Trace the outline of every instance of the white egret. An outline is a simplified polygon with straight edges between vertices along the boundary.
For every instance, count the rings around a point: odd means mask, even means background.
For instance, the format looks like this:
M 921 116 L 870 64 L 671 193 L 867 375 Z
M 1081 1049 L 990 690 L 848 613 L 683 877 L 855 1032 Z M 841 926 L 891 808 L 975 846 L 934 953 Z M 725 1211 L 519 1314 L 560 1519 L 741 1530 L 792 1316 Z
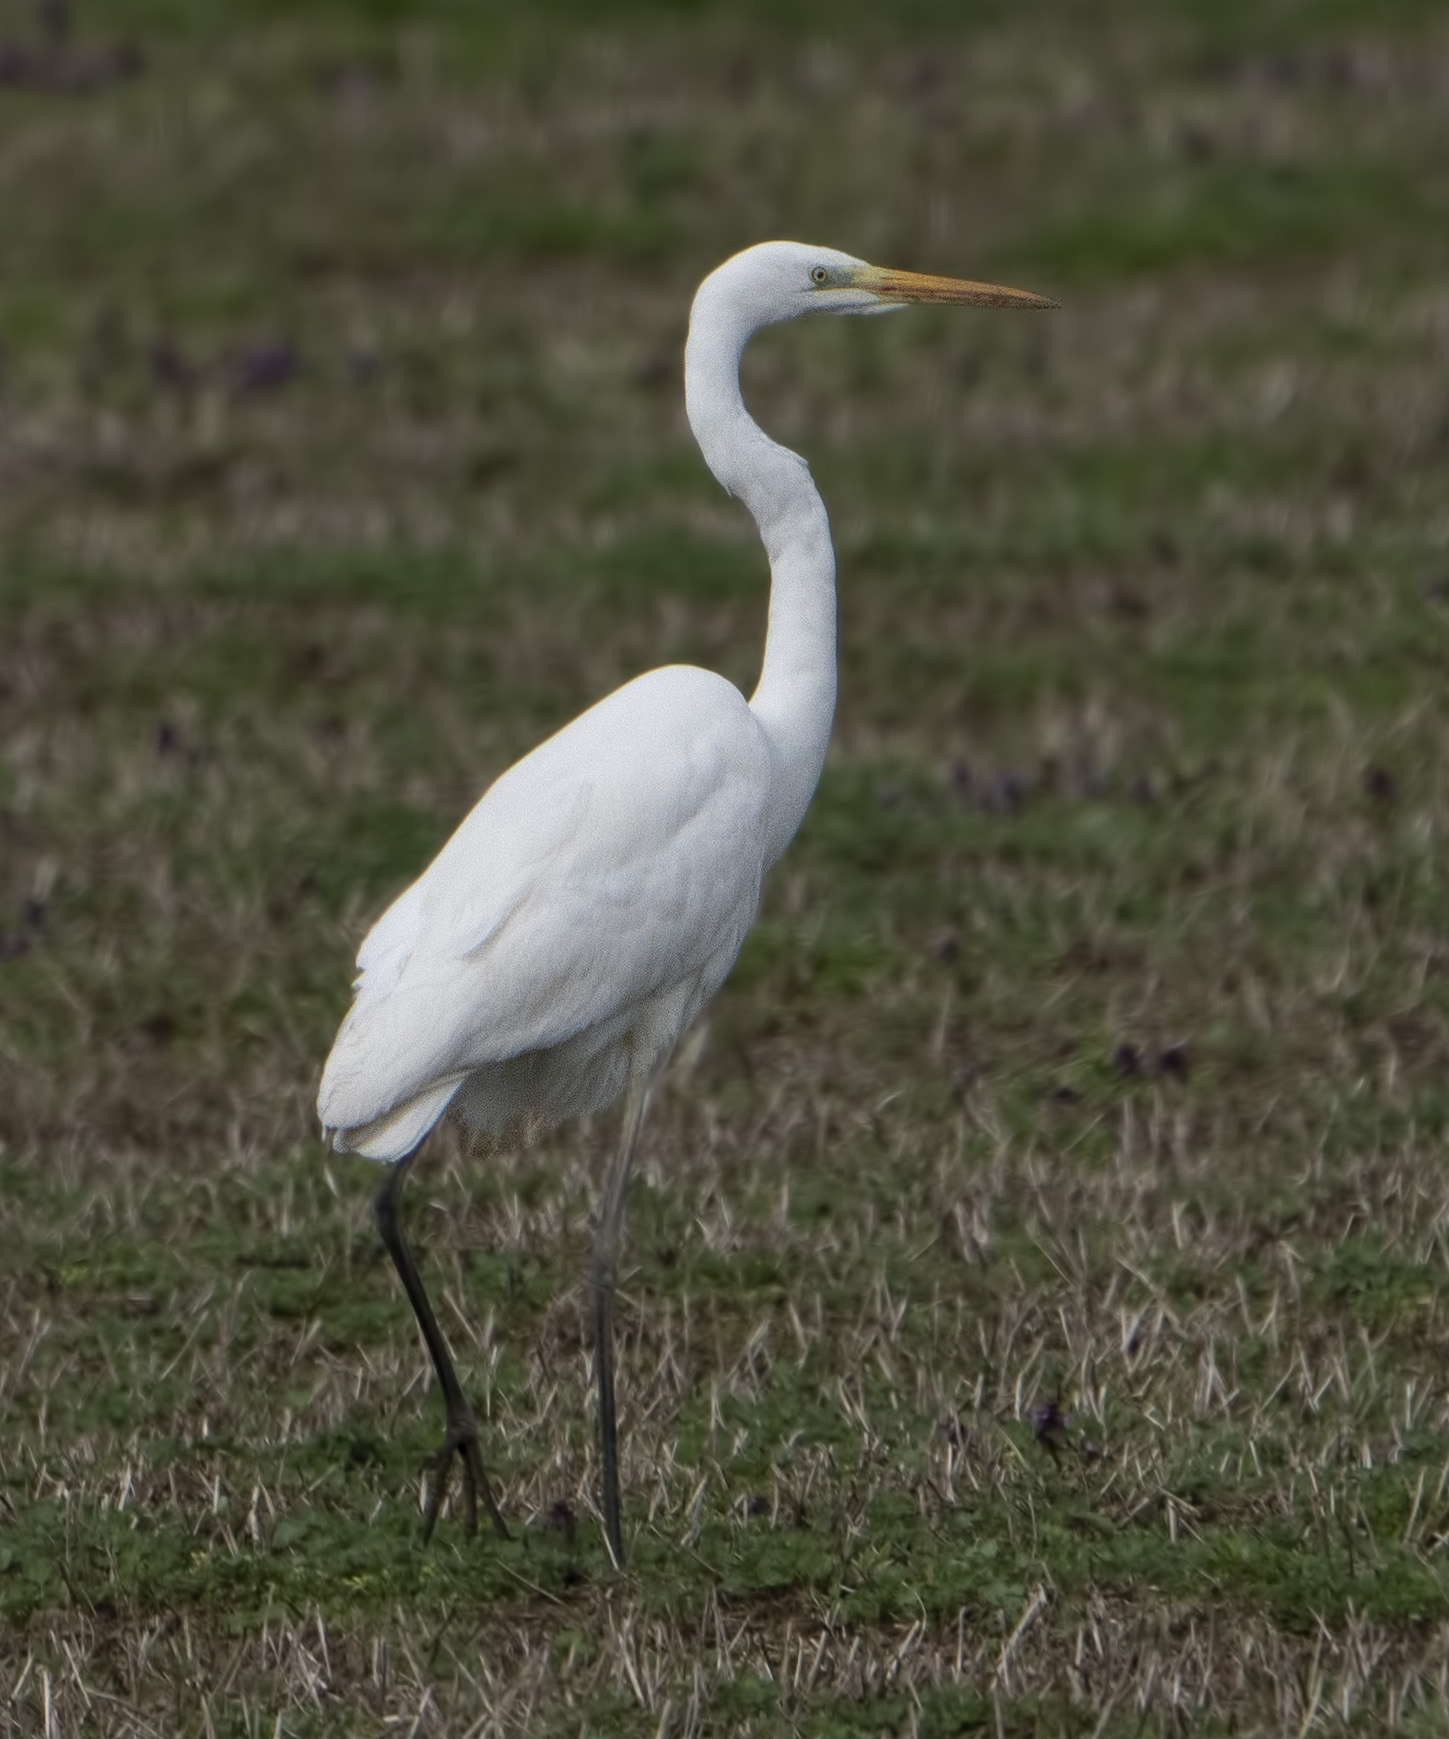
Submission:
M 769 557 L 772 581 L 762 674 L 750 701 L 720 675 L 684 665 L 660 668 L 625 684 L 527 755 L 491 785 L 429 867 L 385 912 L 361 945 L 354 999 L 326 1064 L 317 1108 L 333 1145 L 389 1164 L 375 1201 L 378 1226 L 416 1315 L 446 1402 L 446 1437 L 433 1463 L 424 1537 L 432 1532 L 457 1455 L 471 1533 L 480 1491 L 497 1531 L 507 1534 L 482 1462 L 477 1426 L 398 1220 L 401 1190 L 419 1144 L 451 1105 L 470 1126 L 496 1132 L 522 1118 L 547 1123 L 587 1113 L 626 1095 L 621 1136 L 605 1183 L 592 1268 L 605 1530 L 613 1561 L 622 1563 L 612 1347 L 612 1303 L 626 1188 L 650 1085 L 678 1039 L 726 978 L 756 913 L 762 878 L 798 829 L 822 771 L 836 695 L 836 575 L 827 515 L 804 459 L 768 438 L 747 413 L 738 382 L 742 348 L 756 329 L 807 314 L 873 315 L 918 302 L 1044 309 L 1048 299 L 999 286 L 880 269 L 833 249 L 770 241 L 733 256 L 703 281 L 694 299 L 684 360 L 688 420 L 711 472 L 753 515 Z

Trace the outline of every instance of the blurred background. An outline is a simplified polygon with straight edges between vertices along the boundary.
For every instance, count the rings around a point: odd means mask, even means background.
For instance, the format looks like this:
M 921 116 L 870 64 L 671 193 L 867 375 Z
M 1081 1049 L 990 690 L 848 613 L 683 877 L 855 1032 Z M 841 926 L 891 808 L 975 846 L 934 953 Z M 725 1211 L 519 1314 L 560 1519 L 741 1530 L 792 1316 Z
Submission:
M 657 1490 L 662 1563 L 674 1567 L 691 1500 L 740 1598 L 850 1616 L 884 1662 L 905 1624 L 986 1626 L 978 1679 L 944 1663 L 919 1696 L 979 1695 L 1034 1586 L 1053 1593 L 995 1707 L 1166 1706 L 1114 1588 L 1228 1613 L 1182 1703 L 1277 1730 L 1312 1716 L 1299 1644 L 1320 1617 L 1342 1694 L 1393 1720 L 1443 1672 L 1444 1186 L 1449 475 L 1449 19 L 1428 0 L 597 5 L 324 0 L 6 0 L 0 7 L 0 1234 L 12 1255 L 0 1280 L 1 1499 L 25 1551 L 0 1549 L 0 1602 L 25 1650 L 60 1660 L 81 1563 L 126 1636 L 174 1607 L 245 1628 L 281 1587 L 292 1611 L 351 1612 L 357 1663 L 419 1588 L 407 1488 L 434 1431 L 406 1310 L 371 1248 L 368 1168 L 323 1156 L 310 1109 L 362 933 L 504 766 L 609 688 L 654 664 L 687 659 L 752 686 L 763 640 L 767 571 L 751 524 L 706 473 L 684 424 L 679 361 L 693 286 L 725 255 L 775 235 L 835 245 L 881 264 L 1010 282 L 1061 299 L 1050 317 L 939 310 L 767 332 L 746 357 L 746 396 L 768 431 L 807 455 L 832 515 L 841 572 L 841 704 L 826 778 L 735 974 L 662 1097 L 632 1211 L 633 1308 L 620 1388 L 637 1421 L 632 1507 Z M 603 1126 L 492 1156 L 442 1135 L 417 1239 L 456 1300 L 460 1354 L 487 1392 L 508 1511 L 587 1516 L 594 1473 L 577 1299 Z M 905 1567 L 867 1612 L 839 1606 L 842 1571 L 750 1536 L 801 1434 L 852 1464 L 884 1443 L 911 1505 L 968 1438 L 984 1479 L 951 1526 L 875 1528 Z M 661 1707 L 691 1652 L 664 1636 L 655 1702 L 601 1644 L 578 1707 Z M 1066 1668 L 1065 1617 L 1103 1599 L 1100 1695 Z M 749 1716 L 811 1723 L 852 1680 L 845 1668 Z M 1080 1501 L 1057 1467 L 1062 1445 L 1098 1519 L 1026 1539 L 1016 1521 Z M 158 1494 L 151 1532 L 118 1520 L 121 1473 Z M 1394 1670 L 1356 1669 L 1340 1627 L 1357 1612 Z M 518 1587 L 474 1566 L 479 1611 L 517 1614 Z M 392 1718 L 404 1694 L 355 1668 L 355 1705 Z M 253 1484 L 319 1536 L 271 1534 Z M 257 1713 L 294 1693 L 258 1656 Z M 152 1663 L 125 1684 L 138 1708 L 167 1674 Z M 745 1441 L 720 1446 L 718 1381 Z M 680 1583 L 681 1637 L 705 1594 Z M 1341 1550 L 1337 1513 L 1368 1518 Z

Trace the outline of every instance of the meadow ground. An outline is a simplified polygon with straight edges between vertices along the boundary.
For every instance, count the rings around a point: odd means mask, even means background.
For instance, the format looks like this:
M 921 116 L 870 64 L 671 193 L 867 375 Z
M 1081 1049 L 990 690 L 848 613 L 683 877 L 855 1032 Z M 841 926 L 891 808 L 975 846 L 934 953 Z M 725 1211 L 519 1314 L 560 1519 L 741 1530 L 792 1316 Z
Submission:
M 628 10 L 113 0 L 0 14 L 0 1734 L 134 1735 L 1443 1733 L 1449 1726 L 1449 1079 L 1449 717 L 1449 26 L 1441 7 L 1374 0 L 1249 5 L 636 7 Z M 608 687 L 655 662 L 697 660 L 750 684 L 764 628 L 764 567 L 751 526 L 702 469 L 682 419 L 678 362 L 691 287 L 727 251 L 771 233 L 827 241 L 888 264 L 1015 281 L 1063 300 L 1050 318 L 936 312 L 766 334 L 745 369 L 760 420 L 809 455 L 835 521 L 842 580 L 842 706 L 821 793 L 727 988 L 659 1094 L 632 1200 L 620 1324 L 628 1575 L 606 1570 L 581 1282 L 610 1119 L 495 1153 L 443 1131 L 410 1191 L 413 1230 L 485 1430 L 515 1539 L 419 1538 L 420 1470 L 441 1422 L 413 1324 L 369 1221 L 372 1168 L 321 1149 L 310 1106 L 364 929 L 503 765 Z

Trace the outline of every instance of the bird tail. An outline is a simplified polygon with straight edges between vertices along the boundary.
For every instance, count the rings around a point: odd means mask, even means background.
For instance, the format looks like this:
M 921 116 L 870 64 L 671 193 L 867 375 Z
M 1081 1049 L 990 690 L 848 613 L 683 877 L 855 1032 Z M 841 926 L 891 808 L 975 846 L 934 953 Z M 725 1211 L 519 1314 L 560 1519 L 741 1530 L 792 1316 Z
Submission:
M 414 1150 L 444 1113 L 466 1077 L 464 1072 L 434 1084 L 420 1094 L 367 1123 L 352 1127 L 329 1126 L 326 1132 L 335 1151 L 356 1153 L 379 1161 L 396 1162 Z

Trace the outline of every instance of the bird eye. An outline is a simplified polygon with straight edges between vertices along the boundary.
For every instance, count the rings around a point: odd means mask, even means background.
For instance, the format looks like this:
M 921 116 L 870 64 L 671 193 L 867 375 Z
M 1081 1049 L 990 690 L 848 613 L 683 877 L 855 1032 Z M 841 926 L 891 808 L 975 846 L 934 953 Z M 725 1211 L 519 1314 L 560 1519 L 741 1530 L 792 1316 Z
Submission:
M 827 268 L 822 265 L 818 265 L 811 269 L 811 279 L 815 285 L 820 286 L 826 283 L 829 275 Z

